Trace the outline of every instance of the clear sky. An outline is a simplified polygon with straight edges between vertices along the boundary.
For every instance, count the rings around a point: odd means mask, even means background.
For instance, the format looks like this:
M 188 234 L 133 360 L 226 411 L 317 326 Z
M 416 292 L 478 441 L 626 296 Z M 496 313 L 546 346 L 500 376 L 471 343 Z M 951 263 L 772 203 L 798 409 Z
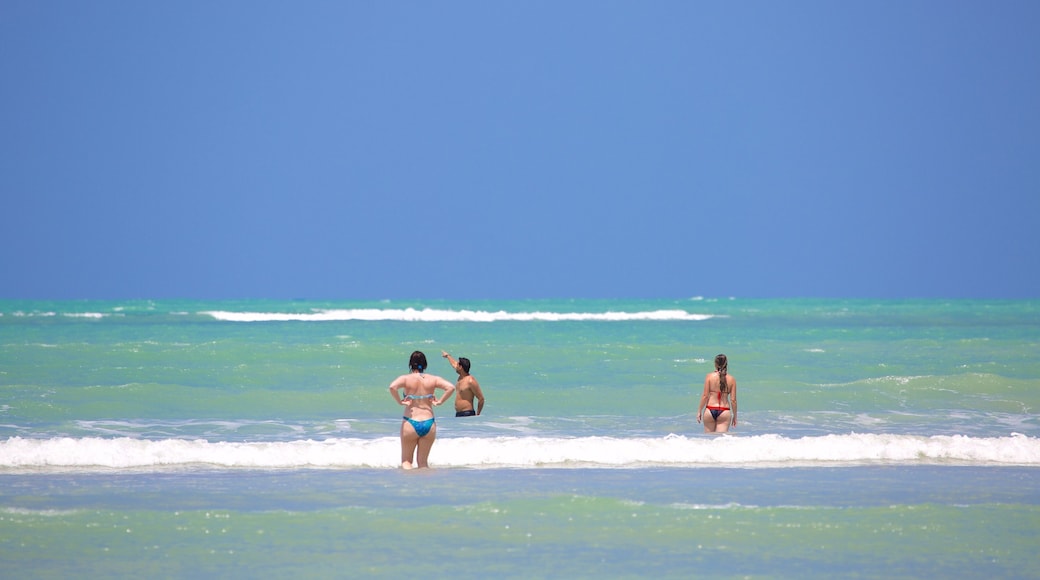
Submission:
M 395 299 L 783 297 L 915 297 L 1040 298 L 1040 2 L 929 0 L 771 1 L 271 1 L 1 0 L 0 5 L 0 190 L 0 297 L 48 299 L 223 298 Z

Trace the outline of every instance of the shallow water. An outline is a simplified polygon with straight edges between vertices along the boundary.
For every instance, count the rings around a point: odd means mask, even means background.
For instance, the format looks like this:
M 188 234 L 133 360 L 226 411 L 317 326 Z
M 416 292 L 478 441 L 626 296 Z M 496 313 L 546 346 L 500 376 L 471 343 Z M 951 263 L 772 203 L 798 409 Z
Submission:
M 751 469 L 490 470 L 444 469 L 410 473 L 390 470 L 197 471 L 139 474 L 83 474 L 5 476 L 1 501 L 10 507 L 0 512 L 0 546 L 10 570 L 40 577 L 70 574 L 111 575 L 143 572 L 165 576 L 218 575 L 269 577 L 341 575 L 347 569 L 364 576 L 406 574 L 421 560 L 426 576 L 588 577 L 594 571 L 611 577 L 642 576 L 678 577 L 722 565 L 721 575 L 915 577 L 934 572 L 947 577 L 970 577 L 982 571 L 1000 577 L 1030 577 L 1039 568 L 1033 545 L 1040 520 L 1040 490 L 1034 468 L 888 467 Z

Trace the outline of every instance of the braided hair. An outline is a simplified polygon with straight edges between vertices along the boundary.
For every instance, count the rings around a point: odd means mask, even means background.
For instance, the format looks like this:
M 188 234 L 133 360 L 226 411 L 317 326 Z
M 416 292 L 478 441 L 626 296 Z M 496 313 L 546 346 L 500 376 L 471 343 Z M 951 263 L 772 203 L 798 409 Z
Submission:
M 728 360 L 725 354 L 718 354 L 715 358 L 714 363 L 719 375 L 720 385 L 720 392 L 724 394 L 728 392 L 728 384 L 727 380 L 728 370 Z

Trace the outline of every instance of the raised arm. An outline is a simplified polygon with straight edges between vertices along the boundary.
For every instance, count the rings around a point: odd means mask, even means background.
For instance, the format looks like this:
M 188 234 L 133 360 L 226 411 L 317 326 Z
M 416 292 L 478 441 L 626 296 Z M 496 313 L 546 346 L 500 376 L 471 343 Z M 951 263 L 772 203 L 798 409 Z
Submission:
M 458 364 L 456 360 L 446 351 L 442 351 L 442 357 L 447 359 L 451 366 L 458 372 Z

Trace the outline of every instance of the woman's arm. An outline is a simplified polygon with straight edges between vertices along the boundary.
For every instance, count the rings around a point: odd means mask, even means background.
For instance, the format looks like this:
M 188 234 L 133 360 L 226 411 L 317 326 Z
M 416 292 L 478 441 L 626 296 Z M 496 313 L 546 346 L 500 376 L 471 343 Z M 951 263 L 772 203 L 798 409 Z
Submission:
M 701 423 L 704 410 L 709 397 L 709 380 L 710 374 L 706 375 L 704 385 L 703 391 L 700 399 L 697 416 L 697 422 Z
M 445 401 L 451 397 L 455 390 L 455 385 L 454 385 L 441 377 L 435 385 L 434 389 L 440 388 L 445 390 L 445 392 L 440 399 L 435 400 L 433 404 L 436 406 L 442 405 Z
M 389 391 L 391 395 L 399 405 L 404 405 L 404 402 L 401 397 L 399 390 L 401 386 L 402 381 L 400 377 L 392 382 L 389 387 Z
M 735 427 L 737 424 L 737 383 L 735 377 L 732 384 L 730 395 L 731 421 L 731 425 Z

